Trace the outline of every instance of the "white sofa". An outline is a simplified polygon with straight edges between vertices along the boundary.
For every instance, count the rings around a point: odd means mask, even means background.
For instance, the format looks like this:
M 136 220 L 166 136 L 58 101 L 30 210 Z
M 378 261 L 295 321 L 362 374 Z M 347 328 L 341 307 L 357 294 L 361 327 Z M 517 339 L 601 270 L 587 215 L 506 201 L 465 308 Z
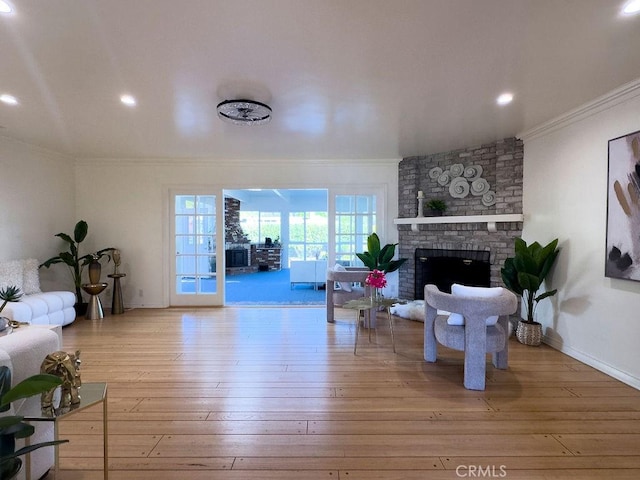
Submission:
M 12 373 L 12 386 L 33 375 L 40 373 L 40 366 L 46 355 L 62 349 L 61 327 L 22 326 L 11 333 L 0 337 L 0 365 L 8 366 Z M 53 447 L 45 447 L 31 453 L 29 462 L 30 472 L 29 480 L 39 479 L 53 467 L 55 459 L 55 452 Z M 41 410 L 40 405 L 40 394 L 29 398 L 12 403 L 11 408 L 8 413 L 0 413 L 0 416 L 15 414 L 15 410 L 19 409 L 19 414 L 26 416 L 38 416 Z M 29 439 L 31 444 L 39 443 L 54 440 L 54 427 L 52 422 L 32 422 L 36 432 Z M 23 467 L 17 478 L 21 480 L 26 479 L 27 467 L 25 458 L 23 458 Z M 17 448 L 24 446 L 24 441 L 19 441 Z
M 38 265 L 38 260 L 33 259 L 25 260 L 12 260 L 0 262 L 0 288 L 15 285 L 22 290 L 23 295 L 19 302 L 11 302 L 6 305 L 0 315 L 19 322 L 24 322 L 35 325 L 67 325 L 75 321 L 76 313 L 74 308 L 75 300 L 75 293 L 67 291 L 61 291 L 41 292 L 40 287 Z

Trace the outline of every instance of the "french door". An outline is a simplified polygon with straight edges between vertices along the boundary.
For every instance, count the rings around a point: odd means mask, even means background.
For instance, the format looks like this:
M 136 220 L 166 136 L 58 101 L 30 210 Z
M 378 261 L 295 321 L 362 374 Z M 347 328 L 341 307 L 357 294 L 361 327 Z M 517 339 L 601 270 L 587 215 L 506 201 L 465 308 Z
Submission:
M 224 297 L 224 275 L 218 274 L 225 265 L 218 252 L 225 252 L 218 231 L 224 232 L 221 200 L 222 196 L 220 191 L 207 191 L 185 192 L 173 191 L 170 196 L 171 210 L 171 230 L 170 234 L 173 256 L 171 268 L 170 305 L 175 306 L 207 306 L 222 305 Z

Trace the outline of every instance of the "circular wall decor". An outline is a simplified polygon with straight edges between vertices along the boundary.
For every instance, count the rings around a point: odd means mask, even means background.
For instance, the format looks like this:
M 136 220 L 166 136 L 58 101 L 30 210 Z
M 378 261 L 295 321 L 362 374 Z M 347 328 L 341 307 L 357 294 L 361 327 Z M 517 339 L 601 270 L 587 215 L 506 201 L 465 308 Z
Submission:
M 486 179 L 482 178 L 479 178 L 471 182 L 471 194 L 475 196 L 479 196 L 483 195 L 491 189 Z
M 452 180 L 449 188 L 449 192 L 452 198 L 465 198 L 469 193 L 470 186 L 466 179 L 462 177 L 457 177 Z
M 454 178 L 462 176 L 465 170 L 463 164 L 452 164 L 449 170 L 451 174 L 451 177 Z
M 496 201 L 496 196 L 495 192 L 491 191 L 487 191 L 482 197 L 482 204 L 487 207 L 495 205 Z

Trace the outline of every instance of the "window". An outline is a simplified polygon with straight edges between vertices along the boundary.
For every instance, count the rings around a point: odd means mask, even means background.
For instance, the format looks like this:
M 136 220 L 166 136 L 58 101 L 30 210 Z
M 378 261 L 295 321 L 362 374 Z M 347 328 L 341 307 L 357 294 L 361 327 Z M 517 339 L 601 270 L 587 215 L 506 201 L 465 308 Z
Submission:
M 289 215 L 289 232 L 288 251 L 289 261 L 296 260 L 313 260 L 326 259 L 328 255 L 328 216 L 327 212 L 291 212 Z
M 335 254 L 336 262 L 346 266 L 363 265 L 356 255 L 357 252 L 363 252 L 367 250 L 367 237 L 376 230 L 376 195 L 336 195 L 335 200 L 336 209 L 335 224 L 335 246 L 336 250 Z
M 216 218 L 215 203 L 216 197 L 212 195 L 175 195 L 175 234 L 176 264 L 175 293 L 180 294 L 210 294 L 216 292 Z
M 280 239 L 281 233 L 281 212 L 244 211 L 240 211 L 240 223 L 243 231 L 252 243 L 264 243 L 267 237 L 275 241 Z

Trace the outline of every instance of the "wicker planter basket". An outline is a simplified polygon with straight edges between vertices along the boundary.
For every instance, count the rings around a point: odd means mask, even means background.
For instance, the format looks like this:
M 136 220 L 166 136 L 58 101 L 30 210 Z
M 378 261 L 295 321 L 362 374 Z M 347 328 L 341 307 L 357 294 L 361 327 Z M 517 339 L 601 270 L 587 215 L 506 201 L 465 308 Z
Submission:
M 528 323 L 524 321 L 519 321 L 518 326 L 516 332 L 516 337 L 520 343 L 527 345 L 534 346 L 540 346 L 542 339 L 542 325 L 537 322 L 532 323 Z

